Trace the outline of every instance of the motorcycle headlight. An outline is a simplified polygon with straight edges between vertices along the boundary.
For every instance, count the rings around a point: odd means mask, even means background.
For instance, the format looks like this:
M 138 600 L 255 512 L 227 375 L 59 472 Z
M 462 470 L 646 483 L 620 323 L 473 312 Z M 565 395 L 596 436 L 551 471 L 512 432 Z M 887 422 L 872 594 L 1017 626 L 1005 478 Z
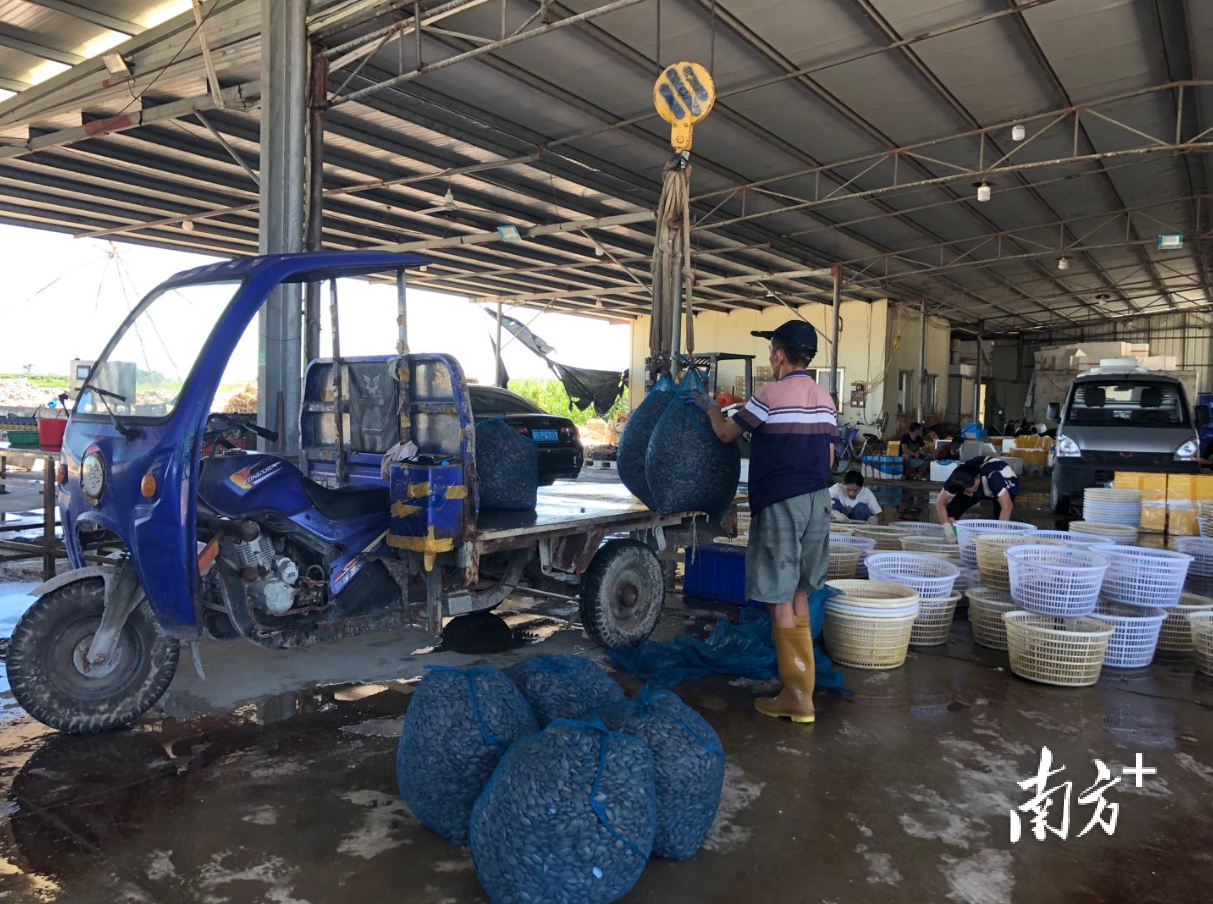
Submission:
M 95 502 L 100 498 L 105 489 L 106 479 L 104 461 L 99 451 L 91 451 L 86 454 L 81 462 L 80 483 L 82 492 L 90 501 Z
M 1184 443 L 1177 448 L 1174 454 L 1174 459 L 1178 461 L 1192 461 L 1197 459 L 1199 452 L 1199 445 L 1195 438 Z
M 1056 449 L 1055 453 L 1057 457 L 1078 457 L 1082 454 L 1077 442 L 1060 433 L 1057 437 Z

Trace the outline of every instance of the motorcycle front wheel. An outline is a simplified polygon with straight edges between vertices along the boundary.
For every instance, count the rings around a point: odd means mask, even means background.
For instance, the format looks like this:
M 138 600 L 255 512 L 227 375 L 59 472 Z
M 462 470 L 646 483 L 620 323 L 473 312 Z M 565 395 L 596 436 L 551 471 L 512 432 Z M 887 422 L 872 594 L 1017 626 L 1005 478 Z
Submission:
M 146 600 L 130 614 L 108 663 L 89 666 L 85 655 L 100 624 L 104 608 L 104 584 L 100 578 L 90 578 L 61 586 L 40 597 L 18 622 L 10 641 L 6 664 L 11 687 L 17 701 L 35 720 L 69 734 L 90 734 L 126 727 L 153 706 L 164 694 L 177 670 L 179 643 L 162 632 Z

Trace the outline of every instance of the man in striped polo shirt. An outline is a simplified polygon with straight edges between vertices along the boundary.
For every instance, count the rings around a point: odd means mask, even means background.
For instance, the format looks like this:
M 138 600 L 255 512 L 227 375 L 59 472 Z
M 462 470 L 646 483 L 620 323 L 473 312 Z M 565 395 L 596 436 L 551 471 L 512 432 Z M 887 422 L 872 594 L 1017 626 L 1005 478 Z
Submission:
M 828 492 L 838 419 L 832 398 L 805 370 L 817 352 L 817 332 L 804 320 L 790 320 L 773 331 L 754 331 L 752 335 L 770 340 L 770 364 L 776 381 L 760 388 L 740 411 L 729 420 L 714 406 L 707 407 L 714 430 L 721 442 L 731 442 L 746 431 L 752 436 L 749 478 L 749 499 L 752 521 L 746 560 L 747 598 L 768 604 L 783 688 L 775 698 L 757 698 L 755 705 L 760 713 L 801 723 L 814 722 L 815 667 L 807 597 L 823 585 L 827 569 L 831 500 Z

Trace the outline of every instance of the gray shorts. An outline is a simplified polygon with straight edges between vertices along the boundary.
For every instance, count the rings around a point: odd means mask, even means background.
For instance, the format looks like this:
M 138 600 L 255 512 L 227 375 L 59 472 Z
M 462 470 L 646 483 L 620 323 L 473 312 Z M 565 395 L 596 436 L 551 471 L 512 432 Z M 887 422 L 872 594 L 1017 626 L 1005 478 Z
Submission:
M 828 490 L 822 490 L 780 502 L 763 509 L 752 525 L 746 555 L 746 599 L 767 603 L 790 603 L 797 589 L 810 593 L 822 587 L 826 577 L 828 562 L 828 546 L 831 500 Z

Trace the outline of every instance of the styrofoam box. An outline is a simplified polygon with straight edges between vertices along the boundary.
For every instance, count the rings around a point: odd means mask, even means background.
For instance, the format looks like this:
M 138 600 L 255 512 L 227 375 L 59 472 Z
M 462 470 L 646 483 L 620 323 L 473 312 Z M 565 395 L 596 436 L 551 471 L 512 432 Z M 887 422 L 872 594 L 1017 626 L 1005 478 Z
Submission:
M 953 470 L 961 464 L 958 460 L 954 462 L 932 462 L 930 468 L 930 479 L 933 481 L 942 482 L 947 480 Z

